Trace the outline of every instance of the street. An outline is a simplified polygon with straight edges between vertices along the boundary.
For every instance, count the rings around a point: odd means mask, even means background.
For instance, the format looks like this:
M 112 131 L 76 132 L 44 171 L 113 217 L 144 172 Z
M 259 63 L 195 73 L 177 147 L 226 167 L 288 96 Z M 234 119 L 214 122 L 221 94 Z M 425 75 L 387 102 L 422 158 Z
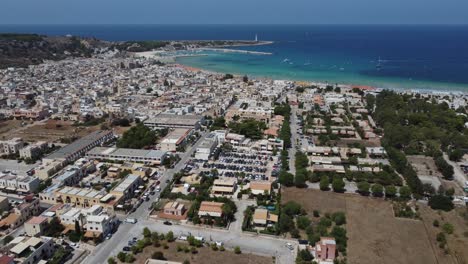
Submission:
M 298 129 L 297 122 L 297 118 L 296 114 L 297 106 L 291 106 L 290 128 L 291 130 L 291 147 L 288 151 L 289 155 L 289 170 L 294 176 L 296 172 L 295 167 L 295 157 L 297 149 L 296 150 L 298 136 L 297 129 Z
M 127 224 L 121 224 L 117 231 L 113 235 L 111 239 L 105 241 L 97 246 L 93 252 L 84 261 L 84 263 L 103 263 L 107 262 L 108 257 L 115 255 L 120 251 L 130 238 L 138 235 L 142 232 L 136 232 L 132 229 L 135 225 Z M 200 139 L 181 156 L 181 160 L 177 163 L 173 169 L 169 169 L 163 173 L 160 179 L 161 192 L 169 184 L 176 172 L 180 171 L 199 145 L 201 141 Z M 160 196 L 160 192 L 158 192 L 150 198 L 150 201 L 144 202 L 138 207 L 136 211 L 126 216 L 129 218 L 134 218 L 139 221 L 136 225 L 140 226 L 140 221 L 147 218 L 150 212 L 150 208 L 153 202 Z M 200 138 L 204 138 L 207 133 L 203 133 Z M 165 182 L 169 180 L 169 183 Z
M 198 236 L 202 236 L 209 241 L 223 241 L 227 249 L 240 246 L 243 253 L 251 253 L 269 256 L 276 256 L 278 264 L 284 264 L 294 263 L 296 252 L 290 250 L 285 247 L 285 243 L 288 242 L 294 245 L 298 242 L 273 237 L 261 236 L 254 234 L 242 233 L 241 228 L 243 211 L 246 207 L 247 203 L 240 204 L 239 211 L 236 215 L 237 221 L 233 222 L 230 230 L 212 229 L 186 225 L 176 225 L 168 226 L 159 221 L 149 220 L 150 206 L 155 199 L 159 198 L 160 192 L 157 192 L 148 202 L 144 202 L 136 211 L 127 217 L 139 219 L 136 224 L 132 224 L 122 223 L 111 239 L 99 244 L 91 254 L 87 256 L 83 263 L 106 263 L 109 257 L 117 255 L 128 242 L 132 238 L 141 236 L 143 228 L 148 227 L 151 231 L 164 232 L 173 231 L 176 236 L 183 234 L 192 234 Z M 199 139 L 186 153 L 182 155 L 180 160 L 173 169 L 167 170 L 161 177 L 160 183 L 162 191 L 167 185 L 166 180 L 170 181 L 175 173 L 181 170 L 194 152 L 201 141 Z M 200 137 L 204 139 L 205 133 Z

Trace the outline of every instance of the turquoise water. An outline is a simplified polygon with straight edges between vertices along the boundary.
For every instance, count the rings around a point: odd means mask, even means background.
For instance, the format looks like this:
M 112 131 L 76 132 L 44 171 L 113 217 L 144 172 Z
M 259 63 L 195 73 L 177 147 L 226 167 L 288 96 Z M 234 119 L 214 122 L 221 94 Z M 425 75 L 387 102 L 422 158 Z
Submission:
M 463 83 L 449 82 L 421 79 L 409 77 L 385 76 L 386 67 L 392 67 L 388 61 L 381 59 L 381 68 L 377 70 L 378 59 L 365 61 L 361 59 L 354 60 L 345 56 L 320 54 L 309 54 L 309 56 L 296 57 L 286 55 L 287 52 L 274 53 L 273 55 L 264 55 L 220 52 L 210 52 L 202 51 L 208 56 L 179 57 L 176 61 L 181 64 L 221 73 L 229 73 L 241 75 L 247 75 L 252 78 L 259 77 L 265 78 L 323 82 L 356 85 L 368 85 L 381 88 L 413 89 L 449 90 L 464 91 L 468 91 L 468 85 Z M 257 47 L 244 47 L 239 49 L 262 51 L 271 51 L 268 47 Z M 366 70 L 381 72 L 381 76 L 363 74 Z

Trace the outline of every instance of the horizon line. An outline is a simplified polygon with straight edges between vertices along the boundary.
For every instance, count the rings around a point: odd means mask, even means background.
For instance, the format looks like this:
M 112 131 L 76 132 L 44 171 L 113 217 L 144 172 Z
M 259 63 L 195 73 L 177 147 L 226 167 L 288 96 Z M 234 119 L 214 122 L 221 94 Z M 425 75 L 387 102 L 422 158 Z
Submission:
M 205 26 L 271 26 L 318 26 L 385 26 L 468 26 L 468 23 L 192 23 L 188 24 L 184 23 L 10 23 L 0 23 L 0 26 L 78 26 L 87 26 L 85 25 L 94 26 L 111 26 L 118 25 L 123 26 L 127 25 L 136 26 Z

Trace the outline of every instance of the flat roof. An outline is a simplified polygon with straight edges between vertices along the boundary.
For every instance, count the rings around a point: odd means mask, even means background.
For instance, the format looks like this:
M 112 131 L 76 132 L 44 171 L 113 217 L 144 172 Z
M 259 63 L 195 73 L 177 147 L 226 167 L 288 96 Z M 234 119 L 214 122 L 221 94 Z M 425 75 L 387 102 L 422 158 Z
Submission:
M 94 148 L 87 152 L 88 155 L 108 155 L 124 157 L 136 157 L 141 158 L 160 159 L 164 157 L 167 153 L 168 152 L 157 150 L 147 150 L 139 149 L 119 148 L 94 147 L 96 148 Z
M 72 143 L 67 145 L 60 149 L 54 152 L 46 157 L 48 159 L 63 159 L 73 154 L 86 147 L 105 136 L 106 135 L 111 131 L 105 130 L 107 131 L 95 131 L 77 140 Z
M 179 115 L 173 114 L 161 113 L 156 116 L 156 117 L 148 119 L 143 123 L 148 124 L 155 124 L 176 125 L 190 125 L 194 126 L 195 125 L 203 119 L 203 116 L 199 115 Z

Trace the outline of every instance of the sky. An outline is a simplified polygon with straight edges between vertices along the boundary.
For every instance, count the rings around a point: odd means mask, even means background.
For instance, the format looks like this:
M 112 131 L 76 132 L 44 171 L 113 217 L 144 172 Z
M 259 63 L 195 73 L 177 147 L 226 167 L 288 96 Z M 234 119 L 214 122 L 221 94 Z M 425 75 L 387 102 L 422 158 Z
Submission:
M 468 0 L 233 0 L 229 1 L 223 0 L 2 0 L 0 7 L 0 24 L 468 24 Z

